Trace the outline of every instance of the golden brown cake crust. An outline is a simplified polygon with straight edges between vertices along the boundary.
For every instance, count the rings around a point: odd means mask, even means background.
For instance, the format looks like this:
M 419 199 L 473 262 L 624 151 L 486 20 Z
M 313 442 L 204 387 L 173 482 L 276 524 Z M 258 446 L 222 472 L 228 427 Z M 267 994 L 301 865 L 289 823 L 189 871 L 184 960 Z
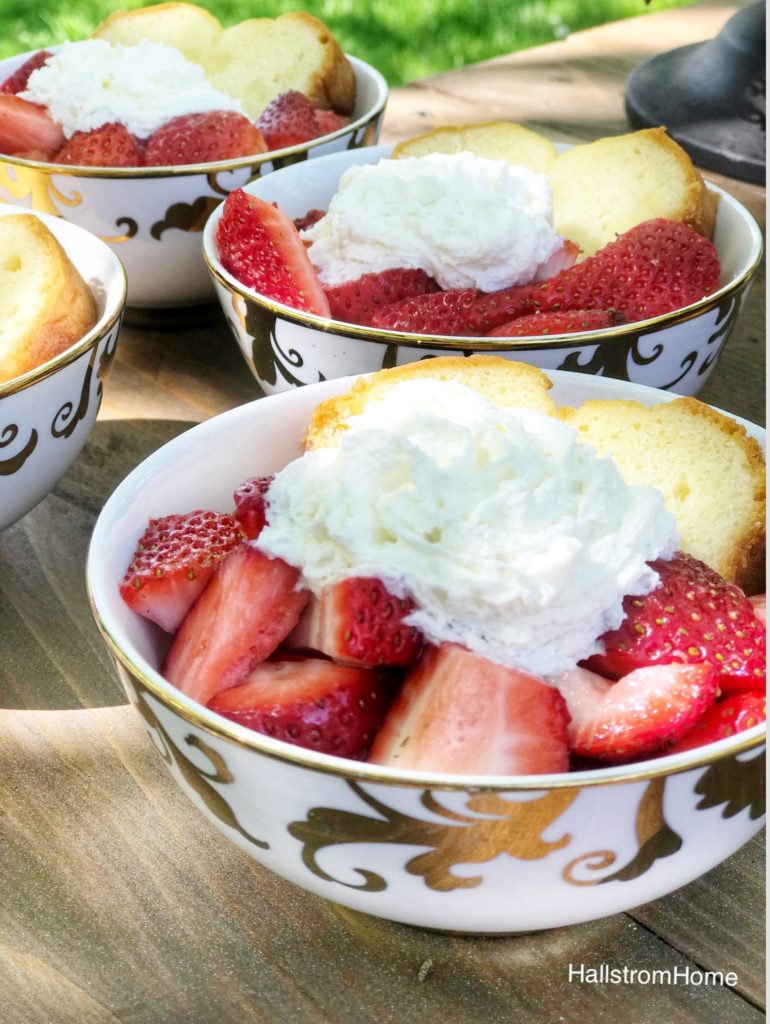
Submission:
M 536 173 L 547 174 L 557 155 L 556 146 L 543 136 L 521 125 L 510 122 L 498 121 L 467 125 L 440 127 L 403 141 L 396 145 L 391 155 L 395 159 L 424 156 L 430 153 L 441 153 L 452 154 L 466 151 L 491 159 L 503 159 L 512 164 L 525 166 Z
M 274 18 L 251 18 L 225 29 L 216 17 L 206 10 L 193 4 L 170 2 L 138 9 L 113 12 L 94 32 L 92 36 L 117 44 L 130 45 L 146 39 L 176 47 L 190 60 L 201 65 L 213 86 L 238 99 L 249 116 L 255 120 L 273 98 L 282 92 L 294 89 L 305 93 L 314 105 L 346 114 L 353 112 L 356 91 L 355 74 L 352 66 L 327 26 L 317 18 L 303 12 L 293 12 Z
M 555 406 L 548 393 L 553 384 L 541 370 L 527 364 L 510 361 L 498 356 L 478 354 L 469 357 L 457 356 L 440 357 L 422 360 L 387 369 L 358 379 L 349 391 L 319 404 L 314 411 L 305 436 L 306 448 L 317 448 L 338 444 L 347 420 L 361 412 L 369 402 L 384 395 L 395 384 L 419 377 L 429 377 L 445 380 L 455 380 L 477 390 L 494 403 L 503 407 L 521 405 L 552 415 L 555 411 Z
M 96 323 L 96 304 L 92 293 L 56 238 L 38 218 L 31 214 L 0 216 L 0 382 L 11 380 L 60 355 L 84 336 Z

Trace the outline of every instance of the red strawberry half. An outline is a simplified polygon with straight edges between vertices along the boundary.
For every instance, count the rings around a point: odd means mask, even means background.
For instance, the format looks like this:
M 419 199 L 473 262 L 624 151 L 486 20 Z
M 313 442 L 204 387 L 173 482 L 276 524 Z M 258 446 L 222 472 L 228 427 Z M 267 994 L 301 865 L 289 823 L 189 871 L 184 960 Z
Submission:
M 367 759 L 373 763 L 416 770 L 479 774 L 538 774 L 568 771 L 567 714 L 564 699 L 557 690 L 531 676 L 493 662 L 454 644 L 428 648 L 418 665 L 412 669 L 388 711 Z
M 298 231 L 306 230 L 316 223 L 325 216 L 325 211 L 320 209 L 312 208 L 306 214 L 301 217 L 294 219 L 294 223 Z
M 418 658 L 423 644 L 421 632 L 403 621 L 415 607 L 411 600 L 394 598 L 379 579 L 357 577 L 324 588 L 319 597 L 312 599 L 290 641 L 293 646 L 319 651 L 339 661 L 367 665 L 409 665 Z
M 56 163 L 71 165 L 109 167 L 141 167 L 144 161 L 142 145 L 128 130 L 124 125 L 117 123 L 108 123 L 87 132 L 79 131 L 74 133 L 56 154 L 53 159 Z
M 332 315 L 336 319 L 359 325 L 369 325 L 375 312 L 385 306 L 411 297 L 441 291 L 437 282 L 421 269 L 394 268 L 376 273 L 367 273 L 354 280 L 325 289 Z
M 268 149 L 273 150 L 298 145 L 316 138 L 323 133 L 318 123 L 316 109 L 307 96 L 296 90 L 290 90 L 280 94 L 271 101 L 256 121 L 256 125 L 265 139 Z
M 316 109 L 316 120 L 318 128 L 318 134 L 323 135 L 330 134 L 338 130 L 347 126 L 350 122 L 350 117 L 338 113 L 332 110 L 328 110 Z
M 271 660 L 258 665 L 241 685 L 220 693 L 209 702 L 209 708 L 247 727 L 269 736 L 319 752 L 360 760 L 366 756 L 383 716 L 388 696 L 387 687 L 372 670 L 343 665 L 322 658 L 304 658 L 285 660 Z
M 330 315 L 329 304 L 297 230 L 291 219 L 275 206 L 236 188 L 225 200 L 217 231 L 217 241 L 223 266 L 238 280 L 269 298 L 301 310 L 326 317 Z
M 758 690 L 764 688 L 766 671 L 766 630 L 755 614 L 751 603 L 738 588 L 730 584 L 702 562 L 683 552 L 677 552 L 671 560 L 655 560 L 649 564 L 660 576 L 660 583 L 653 592 L 643 597 L 625 597 L 623 605 L 626 617 L 620 627 L 601 637 L 606 653 L 592 656 L 586 663 L 587 667 L 611 678 L 617 678 L 645 665 L 682 663 L 714 665 L 718 672 L 718 684 L 723 693 L 738 689 Z
M 516 318 L 489 332 L 490 337 L 505 337 L 551 335 L 605 329 L 617 326 L 625 322 L 624 315 L 616 310 L 572 310 L 568 311 L 536 313 Z
M 295 626 L 308 599 L 308 593 L 298 588 L 299 573 L 280 559 L 271 559 L 248 543 L 235 548 L 225 559 L 183 621 L 168 652 L 162 671 L 168 680 L 189 696 L 205 704 L 218 693 L 243 682 L 253 668 L 271 654 Z
M 246 116 L 234 111 L 212 111 L 177 116 L 156 130 L 148 139 L 145 155 L 146 166 L 174 166 L 221 161 L 265 152 L 268 147 L 260 131 Z
M 8 155 L 35 152 L 44 154 L 44 158 L 49 158 L 60 149 L 64 141 L 64 137 L 61 127 L 53 121 L 43 107 L 26 101 L 15 95 L 0 94 L 0 152 Z
M 244 537 L 237 521 L 229 515 L 211 511 L 197 511 L 187 514 L 171 515 L 151 520 L 141 538 L 120 588 L 121 596 L 133 610 L 157 623 L 168 632 L 174 632 L 215 571 L 216 567 L 234 547 L 242 542 Z
M 570 717 L 568 732 L 572 751 L 579 756 L 617 763 L 657 752 L 686 734 L 714 702 L 717 690 L 717 672 L 709 665 L 668 664 L 637 669 L 614 683 L 585 669 L 578 668 L 557 679 L 559 689 L 566 701 Z
M 696 748 L 731 736 L 760 724 L 766 720 L 766 694 L 746 691 L 734 694 L 719 701 L 707 710 L 692 730 L 686 733 L 678 742 L 668 749 L 666 753 L 678 753 Z
M 484 334 L 515 318 L 537 312 L 583 309 L 618 309 L 630 323 L 664 314 L 695 302 L 716 290 L 720 280 L 720 263 L 714 244 L 688 225 L 658 217 L 640 224 L 626 232 L 594 255 L 542 282 L 505 289 L 479 298 L 471 312 L 471 327 L 474 333 Z
M 41 50 L 31 56 L 14 72 L 0 84 L 0 93 L 7 94 L 18 94 L 26 89 L 30 75 L 44 65 L 47 59 L 53 55 L 49 51 Z
M 416 334 L 448 335 L 453 336 L 469 334 L 469 313 L 479 293 L 472 289 L 454 289 L 415 296 L 392 303 L 375 311 L 371 317 L 371 326 L 382 329 L 393 330 Z
M 235 510 L 234 514 L 245 536 L 249 539 L 253 539 L 257 537 L 266 523 L 266 505 L 265 496 L 274 477 L 266 476 L 251 479 L 242 484 L 234 493 Z

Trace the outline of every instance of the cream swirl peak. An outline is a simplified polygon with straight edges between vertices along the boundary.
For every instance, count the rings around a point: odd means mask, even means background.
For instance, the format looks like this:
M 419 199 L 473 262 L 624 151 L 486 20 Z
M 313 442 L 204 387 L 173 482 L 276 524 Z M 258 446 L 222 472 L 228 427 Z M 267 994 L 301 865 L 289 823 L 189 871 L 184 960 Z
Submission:
M 539 269 L 562 249 L 565 241 L 552 227 L 551 191 L 546 177 L 502 160 L 492 160 L 469 153 L 436 154 L 350 167 L 340 178 L 338 191 L 332 198 L 326 215 L 302 234 L 310 244 L 309 255 L 324 286 L 338 285 L 367 273 L 402 267 L 427 271 L 444 289 L 473 287 L 487 292 L 536 279 Z
M 265 552 L 301 568 L 305 583 L 314 591 L 350 576 L 378 576 L 396 596 L 412 596 L 418 607 L 409 619 L 433 643 L 456 642 L 492 660 L 543 676 L 567 670 L 598 649 L 597 638 L 623 621 L 622 596 L 650 592 L 659 579 L 646 562 L 677 550 L 676 524 L 656 488 L 627 485 L 612 460 L 600 458 L 591 446 L 578 443 L 574 430 L 553 417 L 525 410 L 503 411 L 460 383 L 424 379 L 404 382 L 350 421 L 339 447 L 311 450 L 279 472 L 267 492 L 269 524 L 254 543 Z
M 20 94 L 21 98 L 45 107 L 53 120 L 61 124 L 65 137 L 69 138 L 77 131 L 89 131 L 111 122 L 121 123 L 137 138 L 146 139 L 158 128 L 173 118 L 185 114 L 221 110 L 243 111 L 239 101 L 213 88 L 200 66 L 189 61 L 176 48 L 147 40 L 127 46 L 94 39 L 65 44 L 38 69 L 31 74 L 25 91 Z

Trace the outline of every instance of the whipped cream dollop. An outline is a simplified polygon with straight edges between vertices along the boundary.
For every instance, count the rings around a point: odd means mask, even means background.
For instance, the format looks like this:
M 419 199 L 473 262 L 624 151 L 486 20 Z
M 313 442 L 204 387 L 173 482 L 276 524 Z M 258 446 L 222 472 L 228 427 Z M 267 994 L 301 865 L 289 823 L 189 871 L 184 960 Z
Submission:
M 240 103 L 232 97 L 215 89 L 208 81 L 202 68 L 186 59 L 179 50 L 167 45 L 146 40 L 127 46 L 96 39 L 67 43 L 42 66 L 31 74 L 21 98 L 44 106 L 52 118 L 62 126 L 65 137 L 69 138 L 77 131 L 89 131 L 109 122 L 119 122 L 140 139 L 148 138 L 155 130 L 176 116 L 214 110 L 232 110 L 243 112 Z
M 325 216 L 303 233 L 303 240 L 310 242 L 309 255 L 324 286 L 331 286 L 355 279 L 365 273 L 401 267 L 425 270 L 445 289 L 474 287 L 487 292 L 536 279 L 539 268 L 563 247 L 564 240 L 552 227 L 552 198 L 547 178 L 526 168 L 464 152 L 399 159 L 384 159 L 375 164 L 353 166 L 343 173 Z
M 408 619 L 432 642 L 453 641 L 497 662 L 543 676 L 565 671 L 600 648 L 596 638 L 623 621 L 622 596 L 650 592 L 659 578 L 646 562 L 677 550 L 676 524 L 656 488 L 627 485 L 614 463 L 577 439 L 576 431 L 555 418 L 529 410 L 501 410 L 462 384 L 426 379 L 402 382 L 350 422 L 339 447 L 310 450 L 276 474 L 267 494 L 269 524 L 254 543 L 265 552 L 300 568 L 305 584 L 317 593 L 325 586 L 351 576 L 378 576 L 397 597 L 411 596 L 418 606 Z

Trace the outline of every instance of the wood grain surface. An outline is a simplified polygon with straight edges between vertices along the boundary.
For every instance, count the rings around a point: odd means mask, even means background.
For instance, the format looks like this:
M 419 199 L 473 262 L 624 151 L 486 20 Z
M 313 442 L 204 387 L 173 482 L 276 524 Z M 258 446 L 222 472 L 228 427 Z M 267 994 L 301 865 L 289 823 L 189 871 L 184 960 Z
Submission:
M 512 938 L 478 939 L 439 934 L 370 918 L 305 893 L 252 862 L 190 806 L 166 770 L 121 689 L 89 610 L 82 574 L 90 531 L 104 501 L 121 479 L 149 453 L 196 422 L 259 396 L 217 308 L 129 313 L 97 425 L 82 455 L 48 498 L 0 538 L 0 1018 L 1 1024 L 370 1024 L 509 1024 L 601 1024 L 747 1024 L 764 1020 L 764 844 L 759 836 L 726 862 L 678 892 L 626 914 L 570 928 Z M 523 121 L 563 142 L 627 130 L 622 111 L 623 82 L 630 69 L 655 51 L 713 36 L 739 5 L 707 3 L 591 30 L 556 44 L 441 75 L 393 92 L 382 139 L 390 142 L 439 124 L 505 118 Z M 761 278 L 702 397 L 735 413 L 764 423 L 765 282 Z M 597 985 L 569 980 L 569 964 L 597 967 L 603 963 L 622 968 L 689 968 L 737 973 L 737 985 Z M 764 189 L 714 177 L 747 205 L 764 225 Z

